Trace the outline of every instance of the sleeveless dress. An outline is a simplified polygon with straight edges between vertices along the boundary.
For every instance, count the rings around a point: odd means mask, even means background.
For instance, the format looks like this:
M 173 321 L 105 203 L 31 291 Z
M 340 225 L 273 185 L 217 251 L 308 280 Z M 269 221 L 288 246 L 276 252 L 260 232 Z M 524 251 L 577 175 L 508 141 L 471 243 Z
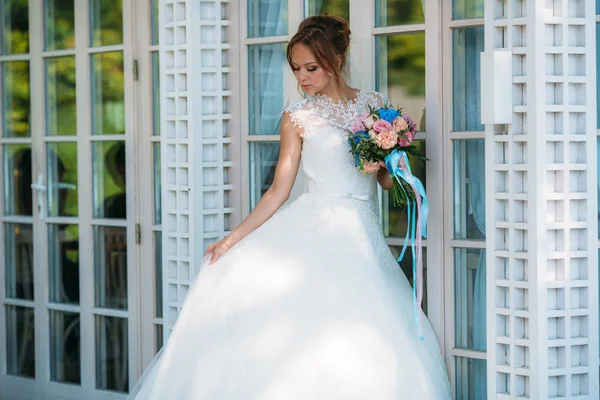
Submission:
M 450 386 L 438 342 L 427 319 L 423 316 L 423 339 L 419 338 L 414 319 L 411 287 L 386 244 L 379 221 L 375 175 L 363 175 L 354 166 L 344 129 L 371 106 L 382 106 L 387 100 L 377 92 L 360 92 L 352 102 L 334 104 L 325 96 L 310 97 L 286 109 L 295 124 L 303 128 L 302 166 L 307 178 L 306 191 L 291 204 L 280 210 L 261 226 L 236 244 L 213 265 L 205 258 L 168 341 L 133 389 L 128 399 L 226 400 L 387 399 L 451 400 Z

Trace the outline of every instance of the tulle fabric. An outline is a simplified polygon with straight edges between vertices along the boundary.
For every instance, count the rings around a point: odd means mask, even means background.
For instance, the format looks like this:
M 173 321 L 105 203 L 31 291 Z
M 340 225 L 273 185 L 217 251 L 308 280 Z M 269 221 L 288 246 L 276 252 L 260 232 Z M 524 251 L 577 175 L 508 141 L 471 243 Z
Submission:
M 305 129 L 302 160 L 307 179 L 307 191 L 236 245 L 213 265 L 204 262 L 187 298 L 169 340 L 132 391 L 128 399 L 236 399 L 383 399 L 444 400 L 452 397 L 438 342 L 426 318 L 423 324 L 423 341 L 419 338 L 414 319 L 411 288 L 384 240 L 379 223 L 375 176 L 358 173 L 348 152 L 344 132 L 323 118 L 322 124 L 311 123 L 319 132 Z M 300 126 L 304 118 L 318 116 L 306 101 L 303 106 L 290 109 Z M 364 101 L 351 104 L 357 114 L 378 98 L 363 94 Z

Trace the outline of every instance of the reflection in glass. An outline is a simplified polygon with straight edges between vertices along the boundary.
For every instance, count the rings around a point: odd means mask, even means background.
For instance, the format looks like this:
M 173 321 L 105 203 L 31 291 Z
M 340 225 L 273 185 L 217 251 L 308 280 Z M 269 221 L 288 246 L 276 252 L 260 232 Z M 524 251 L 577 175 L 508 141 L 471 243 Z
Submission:
M 79 230 L 78 225 L 70 225 L 48 224 L 49 289 L 49 302 L 71 304 L 79 304 L 80 295 L 79 288 Z
M 162 287 L 163 283 L 162 274 L 162 233 L 163 232 L 159 231 L 154 232 L 155 238 L 154 237 L 155 259 L 155 299 L 156 297 L 155 305 L 155 314 L 156 318 L 163 318 L 163 291 Z
M 248 0 L 247 6 L 248 20 L 248 38 L 286 35 L 288 32 L 288 0 L 273 0 L 269 1 L 259 0 Z
M 47 184 L 48 216 L 78 216 L 78 197 L 77 182 L 78 176 L 77 165 L 77 143 L 73 142 L 47 143 Z
M 44 28 L 45 32 L 44 36 L 45 50 L 56 50 L 71 49 L 75 48 L 75 35 L 74 12 L 74 0 L 44 0 Z
M 153 123 L 153 135 L 158 136 L 160 135 L 161 126 L 160 125 L 160 86 L 159 53 L 155 50 L 152 54 L 152 101 Z
M 249 135 L 278 135 L 281 118 L 281 111 L 284 107 L 284 94 L 282 89 L 284 85 L 284 68 L 288 68 L 285 53 L 285 47 L 282 43 L 271 44 L 253 45 L 248 46 L 249 90 Z
M 484 0 L 453 0 L 452 9 L 453 19 L 458 20 L 456 19 L 484 18 Z
M 66 56 L 46 59 L 46 135 L 50 136 L 57 135 L 77 135 L 76 104 L 76 81 L 75 60 L 75 56 Z
M 400 261 L 398 263 L 402 271 L 405 275 L 412 287 L 413 284 L 412 257 L 412 250 L 409 243 L 405 252 L 403 259 Z M 424 275 L 423 290 L 424 296 L 423 298 L 422 309 L 426 315 L 427 313 L 427 297 L 428 299 L 427 290 L 427 248 L 423 247 L 422 251 L 423 259 L 423 277 Z M 402 246 L 389 246 L 394 258 L 398 259 L 399 255 L 400 255 L 402 250 Z
M 408 223 L 408 218 L 407 209 L 402 207 L 394 207 L 390 192 L 388 191 L 383 191 L 382 196 L 383 227 L 384 235 L 392 237 L 405 237 Z M 420 179 L 426 189 L 426 164 L 423 162 L 413 157 L 410 161 L 411 170 L 416 177 Z M 418 140 L 412 143 L 418 148 L 416 149 L 426 155 L 425 141 Z
M 468 140 L 453 140 L 453 186 L 454 200 L 453 204 L 454 210 L 454 239 L 463 239 L 485 240 L 485 146 L 484 139 L 472 139 Z
M 159 43 L 159 24 L 158 20 L 159 10 L 159 0 L 151 0 L 151 45 L 155 45 Z
M 2 89 L 2 112 L 3 134 L 6 137 L 28 137 L 31 135 L 30 128 L 30 96 L 29 65 L 28 61 L 13 61 L 0 63 L 0 69 L 2 81 L 1 85 Z
M 261 198 L 272 184 L 279 155 L 280 146 L 278 142 L 251 142 L 250 147 L 250 208 L 253 209 Z
M 306 17 L 314 15 L 324 15 L 324 14 L 341 17 L 349 22 L 350 15 L 350 9 L 349 0 L 305 0 L 304 4 L 305 14 Z
M 6 355 L 7 363 L 7 374 L 35 378 L 35 344 L 34 339 L 35 335 L 34 320 L 34 310 L 30 308 L 8 305 L 6 305 L 6 345 L 7 351 Z
M 32 156 L 29 144 L 6 144 L 4 147 L 4 164 L 3 168 L 4 174 L 4 214 L 8 216 L 18 215 L 21 216 L 32 216 L 33 211 L 32 204 L 32 191 L 31 187 L 32 181 Z
M 392 105 L 404 107 L 404 112 L 413 118 L 417 124 L 418 130 L 422 132 L 426 131 L 425 118 L 425 33 L 412 33 L 410 34 L 401 34 L 390 36 L 377 36 L 376 41 L 376 76 L 377 90 L 386 93 Z
M 375 16 L 376 26 L 379 27 L 410 24 L 420 24 L 425 22 L 424 15 L 424 0 L 375 0 Z
M 480 54 L 484 49 L 484 29 L 483 26 L 453 29 L 453 131 L 483 131 L 484 127 L 481 123 L 480 112 L 481 107 L 480 98 Z
M 90 30 L 91 47 L 123 44 L 123 13 L 122 0 L 89 0 Z
M 154 224 L 161 224 L 162 220 L 162 196 L 161 192 L 162 188 L 161 169 L 161 160 L 160 143 L 153 143 L 154 171 Z
M 95 318 L 96 370 L 96 388 L 106 390 L 111 390 L 123 392 L 128 392 L 128 334 L 127 319 L 115 317 L 111 317 L 96 315 Z
M 79 314 L 75 313 L 50 310 L 50 364 L 51 380 L 55 382 L 60 382 L 81 384 L 80 330 L 80 319 Z
M 33 300 L 34 298 L 33 245 L 33 229 L 31 224 L 20 224 L 6 223 L 4 227 L 5 262 L 6 274 L 5 280 L 6 297 L 10 298 L 28 300 Z
M 454 248 L 454 285 L 455 307 L 455 347 L 486 351 L 486 272 L 485 249 Z
M 127 309 L 127 247 L 126 228 L 120 227 L 94 226 L 94 261 L 95 307 L 118 309 Z
M 29 52 L 29 15 L 28 0 L 2 0 L 0 3 L 0 50 L 2 55 L 24 54 Z
M 487 399 L 487 369 L 486 360 L 474 359 L 460 357 L 456 357 L 456 362 L 455 366 L 456 370 L 456 389 L 455 398 L 463 400 L 483 400 Z
M 94 142 L 92 147 L 93 153 L 93 174 L 92 178 L 94 206 L 94 218 L 126 219 L 126 176 L 125 143 L 122 141 L 103 141 L 101 142 Z
M 92 134 L 96 135 L 103 134 L 124 134 L 125 130 L 124 82 L 123 63 L 123 52 L 108 52 L 91 55 L 92 71 Z

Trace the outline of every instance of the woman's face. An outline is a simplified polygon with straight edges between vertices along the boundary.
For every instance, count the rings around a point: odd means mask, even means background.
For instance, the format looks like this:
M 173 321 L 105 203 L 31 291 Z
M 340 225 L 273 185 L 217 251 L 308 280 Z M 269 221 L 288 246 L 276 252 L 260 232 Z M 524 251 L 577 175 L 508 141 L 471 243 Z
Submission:
M 296 78 L 301 86 L 304 92 L 310 95 L 323 92 L 324 89 L 328 88 L 333 82 L 332 78 L 317 62 L 311 50 L 306 46 L 298 42 L 292 49 L 292 68 Z

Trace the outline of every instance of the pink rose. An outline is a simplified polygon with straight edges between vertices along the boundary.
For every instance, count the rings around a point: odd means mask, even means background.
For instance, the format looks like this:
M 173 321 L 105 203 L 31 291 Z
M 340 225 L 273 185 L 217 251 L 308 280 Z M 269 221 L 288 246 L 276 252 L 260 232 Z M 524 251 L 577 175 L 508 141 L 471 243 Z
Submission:
M 398 140 L 398 135 L 392 128 L 388 131 L 380 132 L 376 139 L 377 145 L 381 148 L 386 150 L 393 148 L 397 144 Z M 387 124 L 391 126 L 390 124 L 386 122 Z
M 379 163 L 375 162 L 365 161 L 363 163 L 363 169 L 362 171 L 367 174 L 369 174 L 377 172 L 380 168 L 381 167 Z
M 362 118 L 360 119 L 367 130 L 371 129 L 375 121 L 375 119 L 374 115 L 370 114 L 365 118 Z
M 381 133 L 385 131 L 389 131 L 392 129 L 392 125 L 390 123 L 383 119 L 379 119 L 373 123 L 373 128 L 377 133 Z
M 408 129 L 408 124 L 407 122 L 404 118 L 399 116 L 394 119 L 393 124 L 393 128 L 395 129 L 397 133 L 401 133 L 403 131 Z
M 402 134 L 398 135 L 398 143 L 401 147 L 405 147 L 409 146 L 412 142 L 414 138 L 414 136 L 413 132 L 409 131 Z
M 358 119 L 354 121 L 351 128 L 353 133 L 360 132 L 358 131 L 363 131 L 365 128 L 363 124 L 360 119 Z

